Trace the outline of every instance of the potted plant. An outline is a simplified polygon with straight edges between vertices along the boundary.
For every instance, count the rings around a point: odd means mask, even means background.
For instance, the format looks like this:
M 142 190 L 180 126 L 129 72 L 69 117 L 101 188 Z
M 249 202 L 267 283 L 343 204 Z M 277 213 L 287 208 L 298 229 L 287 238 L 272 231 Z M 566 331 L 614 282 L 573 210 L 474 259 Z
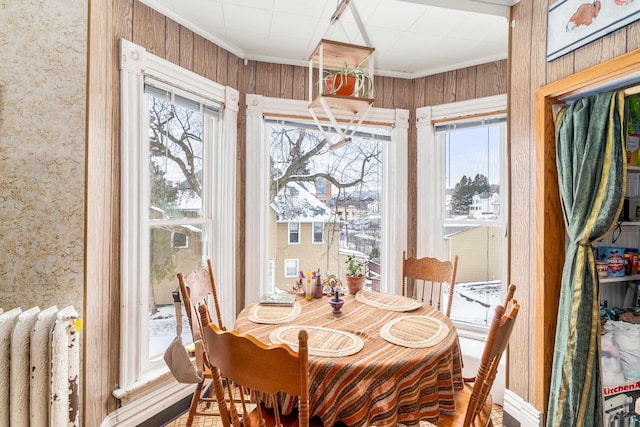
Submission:
M 346 276 L 347 286 L 350 294 L 355 294 L 364 287 L 365 278 L 362 269 L 366 263 L 360 261 L 356 259 L 354 255 L 349 255 L 346 262 L 347 266 L 347 272 Z
M 373 81 L 370 75 L 358 67 L 350 69 L 345 61 L 343 67 L 339 70 L 325 72 L 324 79 L 326 94 L 346 96 L 351 96 L 369 98 L 373 90 Z

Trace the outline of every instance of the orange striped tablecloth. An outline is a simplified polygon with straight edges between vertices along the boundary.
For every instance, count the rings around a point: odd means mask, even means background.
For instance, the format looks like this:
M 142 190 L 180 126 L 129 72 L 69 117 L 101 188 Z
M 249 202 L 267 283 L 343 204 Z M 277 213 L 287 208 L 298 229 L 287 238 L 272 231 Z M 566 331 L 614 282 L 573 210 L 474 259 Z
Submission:
M 410 312 L 395 312 L 373 307 L 356 301 L 353 295 L 344 295 L 345 302 L 340 317 L 334 316 L 328 303 L 329 297 L 300 302 L 303 308 L 301 315 L 288 324 L 315 326 L 345 331 L 359 336 L 364 342 L 363 350 L 350 356 L 336 357 L 309 356 L 310 388 L 310 414 L 321 418 L 324 425 L 330 426 L 339 420 L 351 427 L 367 426 L 390 427 L 402 423 L 406 425 L 418 425 L 420 420 L 438 422 L 440 411 L 454 412 L 454 391 L 462 389 L 462 359 L 457 333 L 449 319 L 434 308 L 427 305 Z M 433 347 L 415 349 L 392 344 L 381 337 L 378 331 L 388 322 L 400 316 L 428 315 L 441 321 L 450 329 L 447 336 Z M 252 306 L 248 306 L 239 314 L 235 326 L 237 330 L 250 333 L 262 342 L 269 343 L 269 334 L 281 325 L 252 323 L 248 318 Z M 285 413 L 291 410 L 295 403 L 288 398 L 282 408 Z

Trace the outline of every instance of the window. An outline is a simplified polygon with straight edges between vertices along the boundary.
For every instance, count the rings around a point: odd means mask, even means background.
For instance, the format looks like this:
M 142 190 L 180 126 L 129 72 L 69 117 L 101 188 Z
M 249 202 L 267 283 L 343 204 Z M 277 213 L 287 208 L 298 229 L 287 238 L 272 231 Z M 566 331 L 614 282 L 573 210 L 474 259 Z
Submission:
M 171 293 L 177 286 L 176 273 L 186 273 L 203 268 L 207 258 L 212 258 L 218 283 L 235 283 L 235 254 L 225 248 L 234 247 L 235 233 L 235 132 L 221 132 L 223 126 L 235 129 L 237 103 L 225 102 L 225 94 L 233 91 L 152 55 L 133 43 L 122 39 L 122 118 L 122 251 L 121 370 L 119 384 L 122 390 L 134 390 L 140 385 L 148 383 L 167 369 L 161 356 L 175 334 L 174 308 Z M 223 287 L 219 291 L 226 322 L 232 322 L 235 311 L 235 288 Z M 223 120 L 221 114 L 224 104 L 227 108 Z
M 300 242 L 300 223 L 298 222 L 292 222 L 288 223 L 288 237 L 289 235 L 288 242 L 290 244 L 299 244 Z
M 376 123 L 376 127 L 360 125 L 351 143 L 330 151 L 323 140 L 334 137 L 329 128 L 321 132 L 309 115 L 306 102 L 247 95 L 247 140 L 264 142 L 247 153 L 247 236 L 260 236 L 247 241 L 247 258 L 246 283 L 260 284 L 253 289 L 249 284 L 246 290 L 246 303 L 252 302 L 269 289 L 264 286 L 268 259 L 286 260 L 294 254 L 299 261 L 299 269 L 344 276 L 346 255 L 356 250 L 368 258 L 374 254 L 381 259 L 381 289 L 390 292 L 399 292 L 402 247 L 406 247 L 406 174 L 394 171 L 407 171 L 408 111 L 373 108 L 366 118 Z M 312 236 L 311 243 L 302 238 L 295 252 L 287 246 L 289 230 L 284 226 L 288 222 L 299 222 L 301 236 Z M 280 269 L 284 262 L 277 260 L 275 287 L 290 290 L 292 282 Z M 366 182 L 359 180 L 363 167 L 365 168 Z M 296 117 L 290 121 L 282 120 L 282 116 Z M 271 112 L 280 119 L 270 119 Z
M 328 188 L 327 181 L 325 178 L 317 178 L 315 183 L 316 185 L 316 197 L 319 199 L 325 199 L 329 196 L 328 192 Z
M 171 237 L 172 247 L 173 248 L 175 249 L 188 248 L 188 237 L 186 233 L 173 232 Z
M 419 217 L 431 212 L 431 222 L 419 224 L 419 235 L 431 236 L 429 244 L 418 248 L 418 256 L 435 256 L 442 259 L 452 259 L 455 255 L 459 257 L 451 316 L 452 320 L 469 325 L 489 326 L 495 307 L 502 302 L 502 291 L 506 286 L 507 242 L 506 235 L 507 224 L 506 125 L 505 113 L 489 114 L 483 118 L 456 120 L 456 116 L 469 116 L 478 112 L 476 108 L 492 108 L 502 110 L 503 96 L 486 100 L 488 105 L 484 107 L 481 100 L 431 108 L 432 120 L 438 119 L 437 126 L 426 125 L 418 131 L 418 142 L 423 156 L 431 156 L 429 161 L 419 153 L 419 161 L 433 162 L 427 166 L 431 171 L 430 175 L 419 178 L 419 182 L 426 184 L 419 191 Z M 439 233 L 427 233 L 426 229 L 439 230 Z M 447 121 L 440 120 L 438 114 L 447 117 Z M 465 106 L 471 109 L 464 111 Z
M 320 244 L 324 243 L 324 223 L 322 222 L 313 222 L 312 225 L 312 242 L 315 244 Z
M 298 277 L 298 273 L 299 269 L 298 266 L 299 260 L 297 259 L 285 259 L 284 262 L 284 267 L 285 277 Z

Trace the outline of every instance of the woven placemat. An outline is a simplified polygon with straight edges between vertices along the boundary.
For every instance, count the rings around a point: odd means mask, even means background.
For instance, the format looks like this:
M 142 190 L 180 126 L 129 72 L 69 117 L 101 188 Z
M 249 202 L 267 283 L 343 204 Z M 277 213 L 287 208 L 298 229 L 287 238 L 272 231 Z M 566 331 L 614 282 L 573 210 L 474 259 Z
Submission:
M 290 322 L 298 317 L 302 311 L 302 307 L 299 302 L 295 302 L 292 306 L 286 306 L 266 305 L 256 304 L 251 310 L 248 318 L 251 322 L 265 324 L 278 324 Z
M 308 347 L 310 355 L 329 357 L 341 357 L 351 355 L 360 351 L 364 346 L 364 341 L 359 337 L 353 334 L 343 331 L 319 327 L 300 325 L 292 325 L 278 328 L 270 334 L 269 338 L 272 343 L 277 344 L 283 343 L 289 345 L 293 350 L 298 351 L 298 334 L 300 330 L 306 330 L 308 334 Z
M 374 307 L 392 311 L 402 312 L 415 310 L 422 307 L 422 303 L 414 299 L 398 295 L 388 294 L 364 289 L 357 292 L 355 296 L 356 300 L 363 303 Z
M 389 342 L 398 345 L 411 348 L 422 348 L 434 346 L 441 342 L 447 336 L 449 329 L 447 325 L 436 319 L 424 316 L 407 316 L 394 319 L 385 324 L 380 331 L 380 336 Z

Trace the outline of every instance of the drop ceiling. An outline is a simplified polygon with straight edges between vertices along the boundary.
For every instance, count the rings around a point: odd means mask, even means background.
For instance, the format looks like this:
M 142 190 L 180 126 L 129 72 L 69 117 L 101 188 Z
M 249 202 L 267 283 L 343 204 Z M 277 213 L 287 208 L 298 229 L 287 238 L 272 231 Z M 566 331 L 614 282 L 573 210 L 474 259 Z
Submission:
M 509 7 L 518 0 L 352 0 L 375 49 L 375 74 L 395 77 L 414 78 L 507 58 Z M 353 15 L 348 8 L 333 26 L 329 21 L 338 4 L 338 0 L 141 0 L 146 4 L 186 27 L 244 59 L 296 65 L 307 65 L 309 56 L 321 38 L 364 44 Z

